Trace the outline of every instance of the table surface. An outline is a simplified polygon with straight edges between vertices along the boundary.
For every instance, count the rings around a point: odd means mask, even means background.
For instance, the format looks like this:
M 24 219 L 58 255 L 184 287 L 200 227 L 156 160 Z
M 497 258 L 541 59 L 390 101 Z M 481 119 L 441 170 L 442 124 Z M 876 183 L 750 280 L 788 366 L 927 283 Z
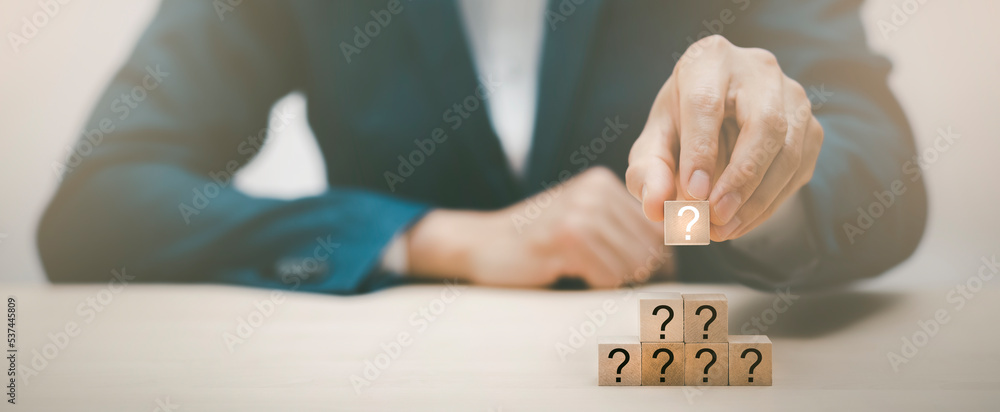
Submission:
M 0 285 L 3 296 L 16 296 L 20 376 L 16 399 L 23 410 L 151 410 L 168 405 L 175 410 L 446 410 L 481 411 L 650 409 L 747 410 L 943 410 L 992 409 L 1000 402 L 1000 383 L 996 315 L 1000 306 L 1000 291 L 987 285 L 960 308 L 950 289 L 856 290 L 797 297 L 783 314 L 773 310 L 778 295 L 748 290 L 740 286 L 655 284 L 637 291 L 724 292 L 730 300 L 730 333 L 739 335 L 757 317 L 774 343 L 773 387 L 597 387 L 597 335 L 638 335 L 636 291 L 528 291 L 442 285 L 405 286 L 363 296 L 345 297 L 210 285 L 26 285 Z M 920 323 L 944 313 L 947 321 L 927 339 L 922 339 Z M 904 338 L 917 341 L 913 349 L 903 354 Z M 890 353 L 896 353 L 907 362 L 891 365 Z M 394 344 L 402 332 L 408 336 L 397 349 Z M 68 326 L 75 336 L 62 335 Z

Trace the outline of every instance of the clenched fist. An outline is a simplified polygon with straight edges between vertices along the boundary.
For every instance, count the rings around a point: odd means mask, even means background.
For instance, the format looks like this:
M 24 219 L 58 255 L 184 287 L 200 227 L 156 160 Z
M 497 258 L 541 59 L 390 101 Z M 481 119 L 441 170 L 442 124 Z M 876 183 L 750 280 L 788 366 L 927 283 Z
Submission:
M 593 287 L 608 288 L 645 280 L 652 273 L 669 273 L 675 267 L 668 248 L 663 248 L 663 227 L 644 218 L 640 205 L 631 198 L 620 179 L 608 169 L 596 166 L 558 186 L 504 209 L 488 212 L 433 210 L 409 231 L 410 274 L 431 277 L 453 277 L 484 285 L 515 287 L 540 287 L 550 285 L 563 276 L 580 277 Z M 522 215 L 528 203 L 538 208 L 528 221 L 511 219 L 517 214 Z

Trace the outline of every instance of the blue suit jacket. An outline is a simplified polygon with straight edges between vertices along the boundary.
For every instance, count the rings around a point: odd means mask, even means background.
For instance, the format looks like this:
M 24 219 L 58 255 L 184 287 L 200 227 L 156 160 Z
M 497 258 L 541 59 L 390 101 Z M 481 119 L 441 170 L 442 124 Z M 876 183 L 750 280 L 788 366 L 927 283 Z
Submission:
M 525 179 L 514 179 L 479 98 L 492 86 L 477 79 L 455 4 L 449 1 L 353 2 L 300 1 L 227 4 L 167 0 L 97 105 L 61 186 L 39 226 L 39 252 L 52 282 L 107 280 L 115 269 L 144 282 L 218 282 L 345 294 L 372 290 L 384 282 L 377 265 L 386 242 L 432 207 L 487 209 L 501 208 L 594 165 L 605 165 L 623 176 L 631 144 L 642 129 L 654 96 L 671 72 L 675 59 L 696 39 L 715 30 L 738 45 L 766 48 L 777 56 L 785 72 L 809 90 L 827 136 L 814 177 L 802 193 L 809 220 L 797 249 L 785 251 L 795 265 L 745 255 L 723 244 L 678 249 L 682 278 L 705 280 L 736 279 L 756 287 L 824 287 L 878 274 L 909 256 L 918 243 L 925 223 L 926 197 L 922 181 L 905 179 L 907 190 L 860 235 L 847 236 L 844 224 L 857 225 L 859 209 L 877 201 L 872 193 L 888 190 L 892 181 L 906 177 L 904 168 L 916 151 L 904 116 L 886 85 L 889 62 L 867 50 L 858 14 L 859 0 L 758 0 L 614 2 L 593 0 L 552 2 L 548 6 L 536 130 Z M 309 119 L 326 162 L 330 190 L 321 196 L 289 201 L 249 197 L 234 189 L 228 176 L 254 156 L 273 102 L 294 90 L 307 95 Z M 603 133 L 609 121 L 627 125 L 601 152 L 584 154 L 579 149 Z

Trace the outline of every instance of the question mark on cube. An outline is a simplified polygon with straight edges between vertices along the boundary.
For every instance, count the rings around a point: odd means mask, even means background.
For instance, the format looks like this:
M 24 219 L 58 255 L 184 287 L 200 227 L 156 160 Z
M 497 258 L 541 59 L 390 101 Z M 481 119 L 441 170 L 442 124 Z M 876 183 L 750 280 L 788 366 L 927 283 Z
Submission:
M 749 383 L 753 383 L 753 377 L 754 369 L 760 364 L 762 360 L 762 354 L 758 349 L 750 348 L 743 351 L 740 358 L 746 358 L 748 354 L 752 353 L 756 355 L 756 361 L 750 365 L 748 372 L 749 375 L 747 379 Z
M 711 314 L 711 317 L 705 321 L 703 329 L 705 333 L 703 335 L 703 339 L 707 340 L 709 338 L 708 331 L 711 324 L 716 320 L 717 316 L 717 312 L 712 306 L 708 305 L 701 305 L 695 310 L 695 315 L 701 315 L 702 311 L 707 309 Z
M 684 342 L 641 342 L 641 373 L 643 386 L 684 386 L 685 346 Z
M 665 329 L 670 322 L 674 316 L 674 312 L 672 308 L 666 305 L 660 305 L 653 309 L 652 315 L 656 316 L 661 310 L 665 310 L 667 313 L 666 319 L 661 323 L 660 328 L 661 333 L 660 335 L 660 339 L 666 339 Z
M 624 357 L 624 358 L 615 371 L 617 375 L 621 375 L 622 370 L 628 363 L 630 359 L 630 354 L 622 348 L 614 348 L 609 354 L 609 359 L 614 359 L 614 355 L 617 353 L 621 353 Z M 616 375 L 616 382 L 621 382 L 621 377 Z
M 708 201 L 665 201 L 664 206 L 664 245 L 708 245 L 710 241 L 710 218 Z
M 654 359 L 658 357 L 659 354 L 665 354 L 667 358 L 666 363 L 665 361 L 660 370 L 660 382 L 665 382 L 665 377 L 661 375 L 666 375 L 666 369 L 673 363 L 674 359 L 673 352 L 665 348 L 661 348 L 654 351 L 652 355 Z
M 602 386 L 611 385 L 629 385 L 636 386 L 640 385 L 640 362 L 634 360 L 641 352 L 639 340 L 637 336 L 629 337 L 598 337 L 598 384 Z
M 640 342 L 683 342 L 684 323 L 682 294 L 674 292 L 639 292 L 638 296 L 640 337 Z
M 771 386 L 772 378 L 772 343 L 766 335 L 730 335 L 728 338 L 730 363 L 729 384 L 735 386 Z
M 725 386 L 729 384 L 730 356 L 727 342 L 714 342 L 712 343 L 699 343 L 685 344 L 685 385 L 690 386 Z
M 711 360 L 707 362 L 705 366 L 703 371 L 704 375 L 702 382 L 706 383 L 709 381 L 708 374 L 711 367 L 715 364 L 717 360 L 717 355 L 712 349 L 704 348 L 697 351 L 695 358 L 700 358 L 703 354 L 707 354 L 711 356 Z
M 682 294 L 684 309 L 684 342 L 726 342 L 729 324 L 728 315 L 728 301 L 724 294 L 713 293 L 715 294 Z

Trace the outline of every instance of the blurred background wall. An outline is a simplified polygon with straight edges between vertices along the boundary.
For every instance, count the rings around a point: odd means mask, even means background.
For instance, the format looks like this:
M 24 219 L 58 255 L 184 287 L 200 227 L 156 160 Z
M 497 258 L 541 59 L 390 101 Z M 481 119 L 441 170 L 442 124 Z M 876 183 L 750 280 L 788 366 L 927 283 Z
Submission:
M 909 115 L 919 147 L 928 153 L 924 176 L 931 192 L 931 211 L 927 235 L 915 256 L 868 287 L 920 285 L 929 283 L 950 285 L 971 277 L 981 264 L 980 258 L 1000 252 L 1000 158 L 1000 68 L 1000 2 L 993 0 L 946 1 L 942 0 L 873 0 L 865 2 L 863 13 L 871 46 L 895 62 L 891 85 Z M 10 0 L 0 4 L 0 105 L 0 281 L 45 282 L 35 245 L 35 230 L 43 209 L 59 182 L 52 164 L 64 162 L 90 111 L 111 76 L 125 60 L 160 2 L 148 0 L 69 1 L 61 5 L 30 40 L 14 49 L 8 35 L 21 32 L 23 24 L 45 9 L 38 1 Z M 288 198 L 318 193 L 324 189 L 323 165 L 305 118 L 305 98 L 292 94 L 279 102 L 275 109 L 293 113 L 294 122 L 271 138 L 264 151 L 238 177 L 237 186 L 250 193 Z M 933 147 L 940 130 L 950 130 L 961 137 L 943 151 Z M 926 267 L 919 276 L 907 268 Z

